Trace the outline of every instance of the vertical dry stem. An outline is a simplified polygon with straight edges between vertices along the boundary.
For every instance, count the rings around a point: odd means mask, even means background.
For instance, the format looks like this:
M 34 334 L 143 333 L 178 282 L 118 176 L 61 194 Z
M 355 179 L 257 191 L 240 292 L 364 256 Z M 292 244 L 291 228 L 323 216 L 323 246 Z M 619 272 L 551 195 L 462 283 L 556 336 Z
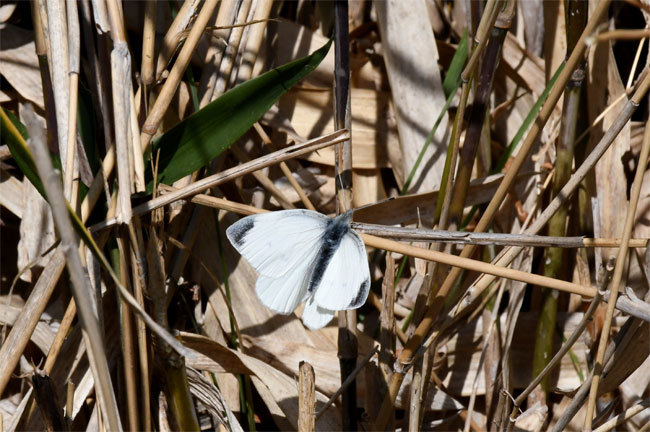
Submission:
M 299 367 L 299 406 L 298 431 L 303 432 L 313 432 L 315 429 L 315 376 L 313 367 L 307 362 L 301 361 Z

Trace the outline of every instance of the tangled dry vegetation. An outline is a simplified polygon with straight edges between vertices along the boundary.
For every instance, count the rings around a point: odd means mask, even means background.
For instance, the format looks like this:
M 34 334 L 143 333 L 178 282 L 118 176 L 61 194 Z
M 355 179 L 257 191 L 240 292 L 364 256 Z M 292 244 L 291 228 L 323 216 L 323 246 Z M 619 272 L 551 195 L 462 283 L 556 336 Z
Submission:
M 275 2 L 270 0 L 70 1 L 3 2 L 0 8 L 0 92 L 2 131 L 0 162 L 1 291 L 0 418 L 3 430 L 77 429 L 96 430 L 314 430 L 650 430 L 649 256 L 646 252 L 650 214 L 650 181 L 645 181 L 650 143 L 648 121 L 648 5 L 647 1 L 381 0 Z M 344 312 L 322 330 L 310 331 L 300 322 L 301 307 L 288 316 L 266 309 L 255 295 L 256 273 L 226 240 L 225 229 L 244 214 L 303 207 L 333 216 L 351 203 L 359 208 L 352 225 L 366 243 L 372 281 L 369 299 L 361 309 Z

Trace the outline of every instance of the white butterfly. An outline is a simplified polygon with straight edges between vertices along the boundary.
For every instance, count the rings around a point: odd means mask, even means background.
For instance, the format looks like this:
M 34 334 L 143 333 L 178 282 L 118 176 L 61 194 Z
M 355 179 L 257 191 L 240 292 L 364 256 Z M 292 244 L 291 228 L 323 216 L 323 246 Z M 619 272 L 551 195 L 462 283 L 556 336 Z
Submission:
M 333 219 L 311 210 L 297 209 L 272 212 L 245 217 L 229 227 L 226 232 L 231 243 L 259 274 L 256 284 L 256 293 L 261 302 L 270 309 L 281 314 L 289 314 L 302 302 L 307 301 L 302 317 L 303 323 L 310 329 L 318 329 L 330 322 L 336 311 L 359 308 L 366 302 L 370 286 L 370 275 L 365 246 L 359 235 L 350 228 L 351 210 Z

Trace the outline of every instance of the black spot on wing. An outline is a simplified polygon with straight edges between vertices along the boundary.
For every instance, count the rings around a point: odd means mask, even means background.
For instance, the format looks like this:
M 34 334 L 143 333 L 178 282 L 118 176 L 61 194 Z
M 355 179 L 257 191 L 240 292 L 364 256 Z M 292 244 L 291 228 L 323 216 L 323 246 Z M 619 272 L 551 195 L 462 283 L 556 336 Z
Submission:
M 254 226 L 254 219 L 248 217 L 239 221 L 228 229 L 228 237 L 235 246 L 243 246 L 243 241 L 246 235 Z
M 349 232 L 349 219 L 338 217 L 336 219 L 328 221 L 327 226 L 323 235 L 320 248 L 309 283 L 308 292 L 313 293 L 320 283 L 326 270 L 339 246 L 343 237 Z
M 357 295 L 346 309 L 355 309 L 361 307 L 365 303 L 369 291 L 370 283 L 370 279 L 365 279 L 361 284 L 358 291 Z

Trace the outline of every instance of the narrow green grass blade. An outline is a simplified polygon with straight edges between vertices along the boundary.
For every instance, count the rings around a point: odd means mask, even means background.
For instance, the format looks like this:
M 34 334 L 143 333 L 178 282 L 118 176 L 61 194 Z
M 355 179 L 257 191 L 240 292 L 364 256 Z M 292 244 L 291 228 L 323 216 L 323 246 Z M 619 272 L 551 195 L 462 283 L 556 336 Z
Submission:
M 26 140 L 29 135 L 24 125 L 18 120 L 14 114 L 0 107 L 0 128 L 2 132 L 2 141 L 7 144 L 14 160 L 17 164 L 19 168 L 44 198 L 47 199 L 44 189 L 36 168 L 30 151 L 26 144 Z
M 468 40 L 467 30 L 465 30 L 447 71 L 442 85 L 445 96 L 449 97 L 452 94 L 454 94 L 461 83 L 461 75 L 468 56 L 468 47 L 467 38 Z
M 423 157 L 433 138 L 441 121 L 446 114 L 455 94 L 461 83 L 461 77 L 462 69 L 468 56 L 467 41 L 467 33 L 465 32 L 454 55 L 447 75 L 443 83 L 443 91 L 447 97 L 446 101 L 433 126 L 401 190 L 400 195 L 406 194 L 413 180 L 415 174 L 422 161 Z M 443 175 L 443 185 L 447 177 L 445 172 Z M 449 160 L 449 150 L 447 158 Z
M 225 150 L 248 130 L 276 101 L 285 92 L 315 69 L 325 56 L 331 46 L 331 41 L 310 55 L 270 71 L 256 78 L 241 84 L 229 91 L 213 102 L 175 126 L 159 138 L 153 145 L 152 156 L 160 149 L 158 182 L 169 184 L 201 168 Z M 148 164 L 148 181 L 147 190 L 151 191 L 153 184 L 150 164 Z

